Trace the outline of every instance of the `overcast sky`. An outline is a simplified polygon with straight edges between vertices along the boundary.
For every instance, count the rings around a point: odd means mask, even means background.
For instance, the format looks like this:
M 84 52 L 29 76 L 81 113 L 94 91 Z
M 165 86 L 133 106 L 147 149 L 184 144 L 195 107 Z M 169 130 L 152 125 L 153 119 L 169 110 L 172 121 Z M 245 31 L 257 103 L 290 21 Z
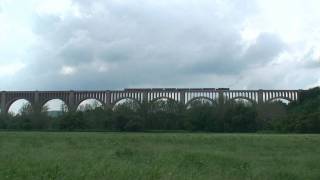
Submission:
M 307 88 L 320 85 L 320 0 L 167 0 L 20 0 L 0 0 L 0 90 L 58 90 L 81 89 L 119 89 L 131 87 L 228 87 L 234 89 L 294 89 Z

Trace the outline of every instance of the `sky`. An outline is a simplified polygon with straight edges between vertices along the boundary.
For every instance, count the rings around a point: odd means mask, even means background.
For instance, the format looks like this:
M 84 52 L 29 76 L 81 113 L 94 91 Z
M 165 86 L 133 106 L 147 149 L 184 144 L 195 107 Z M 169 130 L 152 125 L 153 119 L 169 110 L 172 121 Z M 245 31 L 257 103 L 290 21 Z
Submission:
M 203 87 L 241 89 L 304 89 L 320 85 L 320 0 L 314 0 L 152 0 L 0 0 L 0 90 L 95 90 L 158 87 L 173 87 L 182 88 Z

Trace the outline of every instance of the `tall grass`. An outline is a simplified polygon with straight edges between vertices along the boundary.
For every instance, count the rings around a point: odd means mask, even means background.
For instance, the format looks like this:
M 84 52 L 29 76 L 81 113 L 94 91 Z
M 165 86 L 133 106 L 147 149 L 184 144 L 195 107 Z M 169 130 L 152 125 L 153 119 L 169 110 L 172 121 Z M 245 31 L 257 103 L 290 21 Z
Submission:
M 265 134 L 211 134 L 167 133 L 95 133 L 81 132 L 77 133 L 31 132 L 0 132 L 0 179 L 108 179 L 170 179 L 174 180 L 185 179 L 288 179 L 320 179 L 320 135 L 287 135 Z

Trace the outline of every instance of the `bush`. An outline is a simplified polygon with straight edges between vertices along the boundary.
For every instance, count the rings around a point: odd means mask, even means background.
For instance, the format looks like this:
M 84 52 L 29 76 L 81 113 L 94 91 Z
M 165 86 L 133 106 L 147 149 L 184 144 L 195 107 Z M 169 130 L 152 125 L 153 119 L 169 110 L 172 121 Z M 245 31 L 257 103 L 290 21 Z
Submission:
M 142 118 L 138 116 L 132 116 L 128 122 L 126 124 L 124 128 L 125 131 L 140 131 L 144 130 L 144 123 Z
M 243 104 L 231 104 L 227 107 L 226 114 L 224 120 L 224 131 L 229 132 L 253 132 L 257 130 L 257 124 L 256 120 L 257 114 L 254 107 L 249 107 Z
M 88 127 L 86 123 L 86 121 L 83 117 L 83 112 L 76 112 L 74 113 L 68 113 L 63 116 L 60 121 L 60 129 L 68 130 L 83 129 L 87 129 Z

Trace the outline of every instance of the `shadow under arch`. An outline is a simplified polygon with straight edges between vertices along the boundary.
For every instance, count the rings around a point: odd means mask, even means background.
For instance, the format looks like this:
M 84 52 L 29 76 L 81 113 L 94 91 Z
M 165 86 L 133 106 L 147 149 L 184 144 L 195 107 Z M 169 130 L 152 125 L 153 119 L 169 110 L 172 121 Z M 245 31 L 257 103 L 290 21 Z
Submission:
M 249 102 L 249 104 L 247 103 L 249 105 L 254 105 L 257 103 L 255 101 L 247 97 L 241 96 L 237 96 L 239 97 L 235 97 L 228 100 L 227 103 L 238 103 L 240 101 L 245 101 Z
M 198 96 L 200 97 L 195 97 L 189 100 L 186 104 L 186 106 L 187 108 L 192 105 L 192 103 L 197 101 L 200 100 L 206 100 L 212 103 L 209 105 L 213 106 L 218 105 L 217 101 L 208 97 L 202 96 Z
M 293 102 L 293 100 L 287 97 L 275 97 L 273 98 L 272 98 L 266 101 L 268 103 L 277 102 L 275 101 L 280 101 L 286 104 L 291 104 L 289 103 Z
M 130 97 L 122 97 L 124 98 L 120 98 L 115 101 L 111 104 L 113 106 L 111 106 L 113 111 L 117 109 L 117 107 L 118 107 L 126 103 L 132 103 L 131 106 L 131 108 L 140 108 L 141 106 L 141 102 L 138 100 L 134 98 Z M 135 106 L 137 107 L 134 107 Z
M 5 112 L 8 114 L 12 113 L 14 115 L 18 115 L 24 106 L 28 105 L 30 106 L 30 110 L 28 110 L 32 112 L 34 111 L 34 107 L 33 103 L 29 100 L 25 98 L 17 98 L 13 99 L 7 103 L 6 107 Z M 13 108 L 14 111 L 12 111 L 11 112 L 11 108 Z M 15 110 L 16 112 L 14 112 Z M 19 107 L 21 108 L 18 108 Z
M 68 112 L 70 110 L 68 105 L 67 105 L 65 101 L 59 98 L 52 98 L 54 99 L 49 99 L 44 101 L 41 105 L 41 112 L 48 111 L 55 111 Z M 49 109 L 45 109 L 46 106 Z M 59 103 L 60 105 L 60 106 L 58 105 Z
M 87 104 L 94 104 L 92 105 L 91 106 L 91 110 L 95 109 L 96 108 L 102 107 L 104 109 L 106 107 L 105 103 L 102 103 L 104 102 L 96 98 L 86 98 L 81 100 L 76 104 L 75 108 L 76 106 L 76 111 L 80 111 L 79 110 L 81 111 L 81 109 L 80 109 L 82 104 L 84 103 Z M 85 108 L 84 110 L 86 110 Z M 87 102 L 89 103 L 86 103 Z

